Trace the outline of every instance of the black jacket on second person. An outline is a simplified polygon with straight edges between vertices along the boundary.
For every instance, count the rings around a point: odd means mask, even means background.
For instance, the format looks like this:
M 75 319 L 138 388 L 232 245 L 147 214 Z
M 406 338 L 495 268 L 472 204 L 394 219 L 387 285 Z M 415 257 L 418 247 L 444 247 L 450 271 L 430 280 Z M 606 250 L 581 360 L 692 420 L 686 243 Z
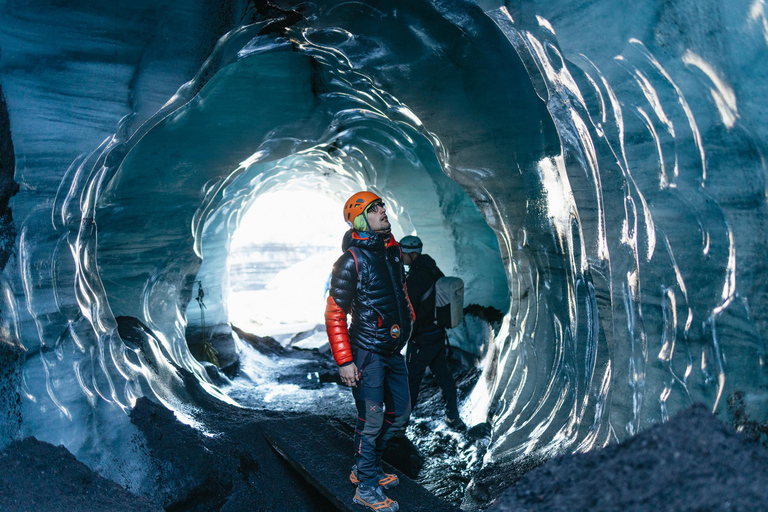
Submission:
M 406 279 L 406 283 L 409 297 L 416 316 L 414 328 L 414 337 L 425 334 L 438 332 L 445 330 L 435 324 L 435 296 L 434 285 L 439 278 L 444 277 L 443 273 L 437 266 L 433 258 L 426 254 L 420 254 L 410 266 Z

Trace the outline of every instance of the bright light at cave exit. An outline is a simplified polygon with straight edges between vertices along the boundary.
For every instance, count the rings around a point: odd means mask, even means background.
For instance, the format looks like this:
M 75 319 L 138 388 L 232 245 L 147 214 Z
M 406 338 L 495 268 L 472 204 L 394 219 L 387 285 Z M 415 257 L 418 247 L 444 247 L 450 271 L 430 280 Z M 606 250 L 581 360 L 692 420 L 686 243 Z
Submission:
M 325 296 L 333 263 L 340 256 L 342 237 L 348 228 L 341 215 L 342 205 L 322 193 L 306 190 L 286 189 L 259 196 L 245 214 L 232 239 L 228 264 L 230 291 L 228 303 L 230 322 L 237 327 L 261 336 L 279 336 L 305 331 L 323 323 Z

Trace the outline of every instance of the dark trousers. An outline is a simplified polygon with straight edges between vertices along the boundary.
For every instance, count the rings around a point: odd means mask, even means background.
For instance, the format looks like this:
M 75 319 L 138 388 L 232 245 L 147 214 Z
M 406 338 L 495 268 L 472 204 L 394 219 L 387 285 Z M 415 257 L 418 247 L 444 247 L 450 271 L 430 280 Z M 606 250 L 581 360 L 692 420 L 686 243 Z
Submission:
M 412 409 L 416 406 L 420 385 L 422 381 L 427 367 L 431 370 L 441 390 L 446 403 L 446 415 L 451 419 L 459 418 L 456 386 L 451 372 L 447 363 L 445 339 L 445 333 L 441 331 L 436 333 L 414 337 L 408 344 L 407 357 L 408 375 Z
M 352 346 L 353 358 L 362 376 L 353 392 L 358 413 L 355 432 L 355 458 L 360 482 L 370 486 L 378 486 L 381 458 L 388 440 L 406 427 L 410 414 L 410 403 L 406 363 L 404 357 L 399 353 L 389 356 L 380 355 Z

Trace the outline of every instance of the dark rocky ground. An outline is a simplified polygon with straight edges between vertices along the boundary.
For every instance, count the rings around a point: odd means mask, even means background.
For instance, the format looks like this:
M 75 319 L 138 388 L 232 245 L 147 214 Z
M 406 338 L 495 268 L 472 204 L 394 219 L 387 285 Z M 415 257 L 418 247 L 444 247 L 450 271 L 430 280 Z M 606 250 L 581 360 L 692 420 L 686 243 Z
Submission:
M 704 406 L 699 404 L 681 412 L 663 424 L 657 425 L 622 443 L 589 453 L 558 457 L 529 472 L 515 485 L 507 490 L 489 510 L 494 512 L 539 511 L 756 511 L 768 510 L 768 450 L 746 435 L 739 434 L 715 418 Z
M 335 510 L 327 500 L 311 487 L 274 452 L 264 438 L 263 432 L 273 421 L 290 419 L 295 413 L 271 414 L 212 403 L 208 410 L 207 425 L 220 434 L 213 437 L 205 436 L 193 428 L 180 424 L 171 412 L 145 399 L 140 399 L 130 417 L 145 436 L 150 453 L 156 465 L 158 493 L 155 497 L 166 511 L 217 511 L 228 512 L 251 510 L 284 512 L 289 510 L 315 512 Z
M 442 399 L 433 381 L 426 379 L 408 432 L 409 438 L 398 439 L 384 457 L 388 462 L 444 500 L 471 510 L 486 508 L 493 511 L 643 511 L 654 510 L 695 511 L 768 510 L 768 450 L 757 442 L 765 426 L 741 424 L 750 435 L 738 433 L 711 415 L 702 405 L 693 407 L 623 443 L 586 454 L 561 456 L 543 464 L 537 460 L 515 465 L 497 465 L 481 467 L 488 431 L 482 424 L 468 432 L 453 432 L 442 423 Z M 324 441 L 323 432 L 312 432 L 306 425 L 334 423 L 339 431 L 352 433 L 351 418 L 334 418 L 334 411 L 318 409 L 315 413 L 237 408 L 211 398 L 191 376 L 186 383 L 208 430 L 219 434 L 211 437 L 179 422 L 171 411 L 146 399 L 139 399 L 130 419 L 143 434 L 154 465 L 155 493 L 141 498 L 96 475 L 62 447 L 54 447 L 31 438 L 13 444 L 0 453 L 0 511 L 196 511 L 257 511 L 301 512 L 337 510 L 327 499 L 312 487 L 269 446 L 263 432 L 277 429 L 289 439 L 294 425 L 300 435 L 315 435 L 320 446 Z M 470 390 L 478 375 L 475 369 L 456 369 L 460 399 Z M 336 386 L 332 373 L 322 370 L 316 382 L 302 379 L 308 387 Z M 261 351 L 269 354 L 277 349 L 268 343 Z M 734 402 L 732 416 L 738 420 L 738 403 Z M 326 355 L 316 354 L 320 368 Z M 464 492 L 472 479 L 472 488 Z
M 101 477 L 75 458 L 68 450 L 61 446 L 57 447 L 31 438 L 13 443 L 0 453 L 0 510 L 14 512 L 64 511 L 72 512 L 85 511 L 142 512 L 159 511 L 162 507 L 127 491 L 115 483 Z
M 0 511 L 150 511 L 323 511 L 336 509 L 270 448 L 262 432 L 278 423 L 283 430 L 290 417 L 303 418 L 295 423 L 306 425 L 307 414 L 258 412 L 211 402 L 207 424 L 222 434 L 212 438 L 178 422 L 169 410 L 142 398 L 130 416 L 145 436 L 156 467 L 156 495 L 148 497 L 138 497 L 93 473 L 62 447 L 54 447 L 31 438 L 13 444 L 0 453 Z M 654 427 L 625 442 L 595 452 L 558 457 L 527 473 L 489 508 L 493 511 L 647 511 L 652 510 L 697 511 L 745 511 L 768 510 L 768 449 L 714 418 L 703 406 L 695 406 L 673 417 L 668 423 Z M 415 454 L 413 446 L 399 449 L 402 459 L 387 457 L 405 473 L 413 475 Z M 445 471 L 446 478 L 461 478 L 461 471 Z M 503 468 L 497 468 L 496 475 L 505 475 Z

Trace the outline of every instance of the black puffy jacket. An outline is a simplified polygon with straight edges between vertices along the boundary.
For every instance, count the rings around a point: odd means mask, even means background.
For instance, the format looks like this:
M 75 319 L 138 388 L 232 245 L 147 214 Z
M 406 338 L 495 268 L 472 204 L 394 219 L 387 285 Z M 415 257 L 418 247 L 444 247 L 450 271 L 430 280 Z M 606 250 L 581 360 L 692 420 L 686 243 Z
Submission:
M 337 363 L 343 364 L 352 359 L 347 356 L 349 343 L 376 353 L 390 355 L 400 351 L 411 335 L 413 323 L 413 314 L 405 287 L 405 275 L 401 249 L 392 236 L 386 245 L 381 235 L 375 234 L 367 238 L 361 238 L 356 231 L 350 230 L 345 234 L 342 247 L 345 252 L 334 264 L 329 291 L 330 295 L 326 309 L 326 326 Z M 346 314 L 352 314 L 351 325 L 346 333 Z M 344 326 L 340 319 L 343 314 Z
M 439 278 L 444 277 L 443 273 L 437 266 L 435 261 L 427 254 L 420 254 L 410 266 L 406 279 L 407 288 L 411 304 L 415 312 L 415 319 L 414 336 L 430 333 L 445 332 L 444 328 L 437 326 L 435 320 L 435 284 Z

